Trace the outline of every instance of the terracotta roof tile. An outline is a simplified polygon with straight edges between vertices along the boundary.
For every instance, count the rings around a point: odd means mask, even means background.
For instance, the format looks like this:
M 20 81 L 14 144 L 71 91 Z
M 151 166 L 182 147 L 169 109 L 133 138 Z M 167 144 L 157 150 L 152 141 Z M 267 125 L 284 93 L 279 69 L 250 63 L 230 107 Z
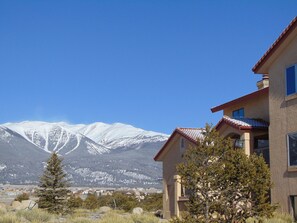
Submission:
M 223 123 L 229 124 L 230 125 L 234 127 L 242 130 L 253 129 L 266 129 L 269 127 L 269 123 L 265 121 L 260 119 L 242 118 L 231 118 L 227 116 L 224 116 L 219 122 L 216 127 L 217 128 Z
M 195 141 L 197 141 L 198 138 L 202 138 L 203 136 L 203 129 L 199 128 L 178 128 L 176 129 L 182 133 L 182 135 L 186 136 L 191 139 Z
M 167 141 L 156 155 L 154 158 L 155 161 L 160 161 L 159 158 L 169 143 L 173 139 L 176 134 L 178 134 L 184 137 L 188 140 L 192 142 L 192 143 L 196 143 L 198 138 L 199 138 L 203 137 L 203 133 L 202 135 L 203 129 L 201 128 L 176 128 L 171 135 Z

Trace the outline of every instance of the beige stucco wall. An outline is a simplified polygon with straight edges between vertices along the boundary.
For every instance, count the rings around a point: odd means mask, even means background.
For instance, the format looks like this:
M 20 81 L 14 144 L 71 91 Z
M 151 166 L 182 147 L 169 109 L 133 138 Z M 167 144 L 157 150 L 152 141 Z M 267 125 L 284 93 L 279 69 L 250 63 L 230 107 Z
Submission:
M 177 134 L 175 136 L 169 145 L 167 145 L 166 153 L 164 154 L 162 162 L 163 162 L 163 208 L 164 218 L 169 219 L 175 216 L 178 216 L 180 211 L 181 211 L 177 201 L 178 201 L 180 194 L 180 188 L 176 186 L 178 186 L 176 176 L 177 174 L 176 165 L 182 161 L 182 157 L 180 151 L 180 141 L 181 135 Z M 191 143 L 187 140 L 185 140 L 185 148 L 188 148 Z
M 286 46 L 283 52 L 279 54 L 277 59 L 272 64 L 269 69 L 270 86 L 269 93 L 269 101 L 270 123 L 269 133 L 270 145 L 270 165 L 274 187 L 272 190 L 272 203 L 280 203 L 280 209 L 287 212 L 290 210 L 289 195 L 297 195 L 297 171 L 288 171 L 288 156 L 286 139 L 287 133 L 297 132 L 297 98 L 289 100 L 287 100 L 285 93 L 286 92 L 285 83 L 285 69 L 289 66 L 297 63 L 297 35 L 295 35 L 295 40 Z
M 232 112 L 241 108 L 244 108 L 245 116 L 247 118 L 257 118 L 262 119 L 266 121 L 269 121 L 269 110 L 268 95 L 264 94 L 255 99 L 249 100 L 247 103 L 247 101 L 239 103 L 236 104 L 236 105 L 228 107 L 229 108 L 224 109 L 224 115 L 231 117 L 232 117 Z

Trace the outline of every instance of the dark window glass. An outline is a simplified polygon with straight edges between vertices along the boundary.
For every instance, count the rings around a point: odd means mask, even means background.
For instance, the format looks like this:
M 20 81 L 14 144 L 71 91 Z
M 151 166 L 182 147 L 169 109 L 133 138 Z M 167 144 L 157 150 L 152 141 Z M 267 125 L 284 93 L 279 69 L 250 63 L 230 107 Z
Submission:
M 266 164 L 270 165 L 270 161 L 269 148 L 264 148 L 260 149 L 255 149 L 255 153 L 259 156 L 262 155 L 266 163 Z
M 269 142 L 268 135 L 262 135 L 254 138 L 254 152 L 258 155 L 262 155 L 266 163 L 269 165 Z
M 244 108 L 240 108 L 242 109 L 234 110 L 232 113 L 233 118 L 244 118 Z
M 269 140 L 267 139 L 259 139 L 255 138 L 255 148 L 262 148 L 269 147 Z
M 289 148 L 288 147 L 289 153 L 289 165 L 292 166 L 297 166 L 297 133 L 292 133 L 294 134 L 289 134 L 288 137 L 288 146 Z
M 293 213 L 294 220 L 297 220 L 297 196 L 290 196 L 291 207 L 293 212 L 292 215 Z
M 290 94 L 296 93 L 296 82 L 295 78 L 296 80 L 295 73 L 295 66 L 293 66 L 286 69 L 286 85 L 287 95 L 291 95 Z

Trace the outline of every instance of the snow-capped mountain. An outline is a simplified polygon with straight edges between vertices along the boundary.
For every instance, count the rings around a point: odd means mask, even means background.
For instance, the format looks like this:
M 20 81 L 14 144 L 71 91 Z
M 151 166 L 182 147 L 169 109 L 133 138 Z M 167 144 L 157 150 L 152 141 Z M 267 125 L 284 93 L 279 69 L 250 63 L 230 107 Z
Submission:
M 106 146 L 111 149 L 126 147 L 129 147 L 144 143 L 155 142 L 167 140 L 168 135 L 158 133 L 150 131 L 146 131 L 142 129 L 136 128 L 130 125 L 126 125 L 121 123 L 117 123 L 110 125 L 103 123 L 95 123 L 88 125 L 79 125 L 78 132 L 88 137 L 97 143 L 102 144 Z M 78 127 L 78 126 L 75 126 L 74 129 Z
M 154 162 L 152 158 L 168 138 L 168 135 L 144 130 L 120 123 L 108 124 L 98 122 L 89 125 L 83 124 L 70 124 L 63 122 L 52 123 L 32 121 L 26 121 L 18 123 L 7 123 L 0 125 L 0 183 L 6 182 L 13 183 L 36 183 L 46 161 L 53 150 L 64 157 L 65 168 L 71 180 L 77 185 L 87 185 L 94 184 L 98 186 L 160 186 L 160 182 L 156 180 L 161 177 L 160 164 Z
M 80 133 L 76 131 L 72 131 L 76 128 L 72 128 L 72 126 L 62 122 L 60 123 L 34 122 L 25 121 L 27 122 L 15 123 L 7 123 L 2 125 L 11 130 L 16 132 L 22 136 L 28 141 L 43 150 L 50 153 L 54 151 L 58 153 L 63 155 L 67 155 L 75 151 L 88 149 L 86 150 L 92 154 L 101 154 L 109 151 L 107 147 L 99 143 L 95 143 L 94 141 Z
M 32 122 L 26 121 L 25 122 L 15 123 L 6 123 L 1 125 L 16 132 L 25 138 L 25 139 L 47 152 L 55 151 L 66 155 L 74 151 L 84 143 L 90 148 L 89 152 L 101 154 L 107 152 L 112 149 L 137 145 L 142 143 L 162 141 L 166 140 L 168 136 L 164 134 L 148 131 L 128 125 L 120 123 L 111 124 L 107 124 L 99 122 L 87 125 L 83 124 L 73 125 L 63 122 L 54 123 L 31 121 Z M 71 150 L 67 151 L 68 144 L 71 144 Z

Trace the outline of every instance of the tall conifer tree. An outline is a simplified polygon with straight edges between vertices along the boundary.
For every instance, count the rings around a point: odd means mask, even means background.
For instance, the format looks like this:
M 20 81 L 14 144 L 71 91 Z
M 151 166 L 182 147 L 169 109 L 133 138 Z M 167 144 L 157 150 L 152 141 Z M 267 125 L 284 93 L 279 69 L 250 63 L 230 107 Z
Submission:
M 263 158 L 254 154 L 247 156 L 242 149 L 234 149 L 232 140 L 221 138 L 214 128 L 206 124 L 204 134 L 204 138 L 198 140 L 196 146 L 187 148 L 183 158 L 183 162 L 177 166 L 177 170 L 181 178 L 183 184 L 188 192 L 189 200 L 187 204 L 189 214 L 188 218 L 183 221 L 177 221 L 177 222 L 222 223 L 228 222 L 232 223 L 245 222 L 247 218 L 252 217 L 260 218 L 263 217 L 271 217 L 276 207 L 269 203 L 269 191 L 271 187 L 270 174 L 269 169 Z
M 42 176 L 41 176 L 39 184 L 38 195 L 39 199 L 38 204 L 40 208 L 46 209 L 50 212 L 59 214 L 67 212 L 67 199 L 71 191 L 67 188 L 69 185 L 66 179 L 66 174 L 63 170 L 62 159 L 58 157 L 58 155 L 54 152 L 51 156 L 47 162 L 47 165 Z

